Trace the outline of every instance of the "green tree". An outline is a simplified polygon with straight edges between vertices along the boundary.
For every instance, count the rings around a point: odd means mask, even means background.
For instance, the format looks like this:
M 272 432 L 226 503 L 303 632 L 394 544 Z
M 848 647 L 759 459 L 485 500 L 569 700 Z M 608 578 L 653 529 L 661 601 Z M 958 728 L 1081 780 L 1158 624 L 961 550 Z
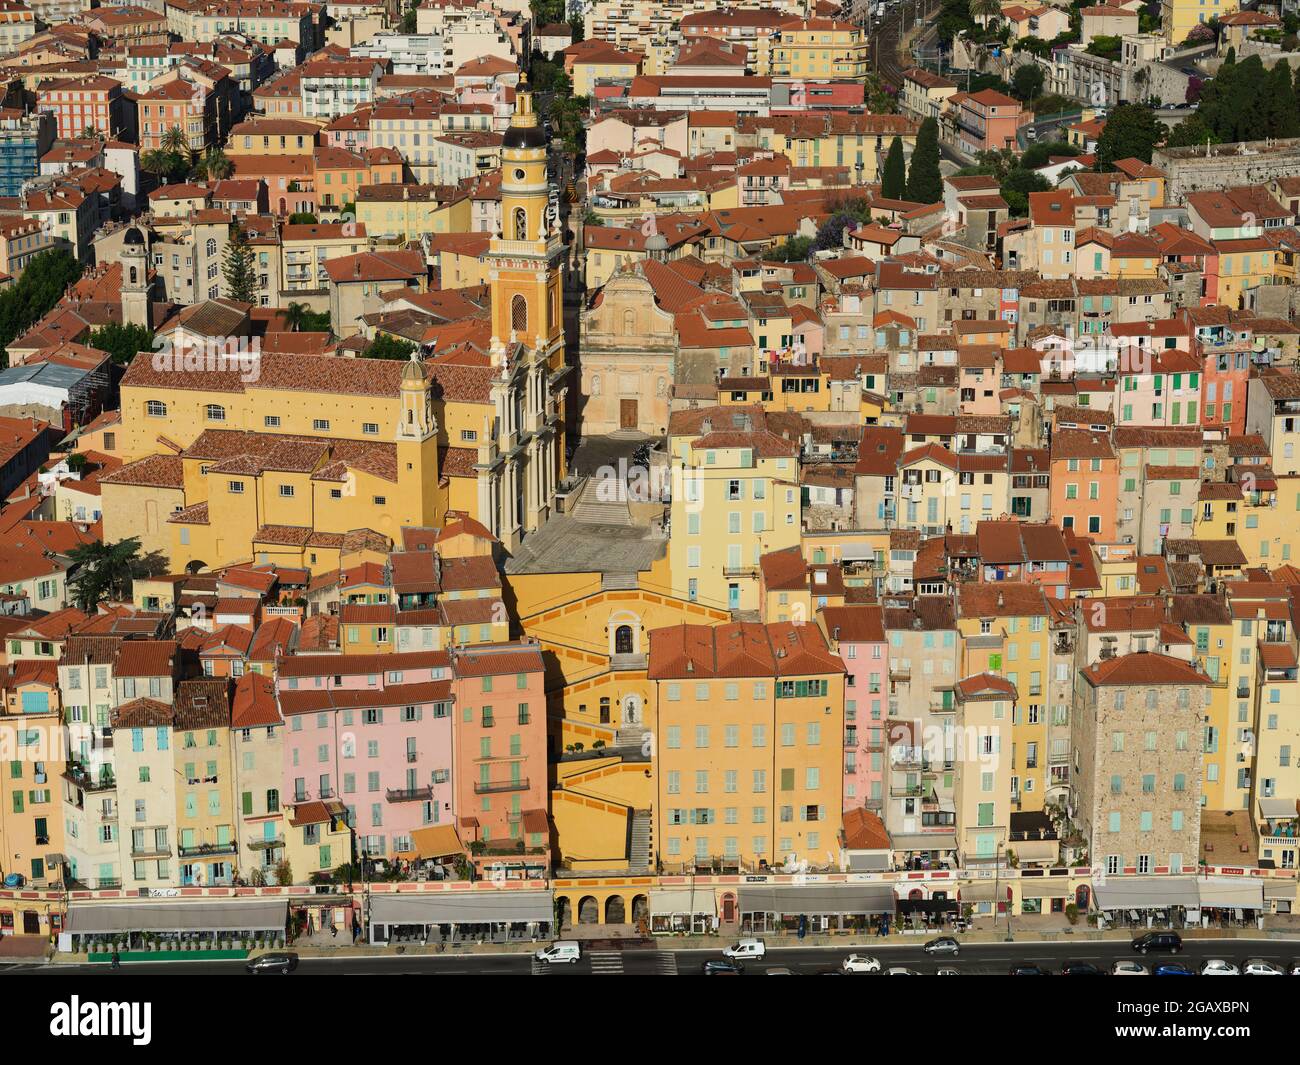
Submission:
M 1017 99 L 1027 103 L 1035 99 L 1041 94 L 1044 83 L 1044 74 L 1042 69 L 1037 63 L 1026 63 L 1017 67 L 1011 81 L 1012 93 Z
M 766 256 L 770 261 L 791 262 L 806 261 L 813 246 L 813 239 L 805 236 L 796 236 L 790 238 L 770 251 Z
M 177 126 L 171 126 L 162 136 L 160 142 L 162 149 L 168 152 L 179 154 L 189 152 L 189 142 L 184 130 Z
M 111 356 L 114 364 L 125 365 L 131 362 L 139 352 L 153 351 L 154 333 L 145 326 L 133 324 L 110 323 L 91 332 L 88 337 L 89 346 L 108 352 Z
M 317 224 L 318 221 L 317 216 L 309 212 L 295 212 L 290 214 L 288 220 L 288 224 Z
M 1081 149 L 1064 141 L 1054 141 L 1052 142 L 1038 142 L 1029 146 L 1021 157 L 1019 166 L 1032 170 L 1039 168 L 1048 164 L 1049 160 L 1054 157 L 1068 156 L 1072 157 L 1081 154 Z
M 284 310 L 283 316 L 291 331 L 301 331 L 311 312 L 309 306 L 305 303 L 291 301 Z
M 940 202 L 943 196 L 937 121 L 932 117 L 928 117 L 921 122 L 917 135 L 906 186 L 906 197 L 909 201 L 926 204 Z
M 1166 142 L 1169 147 L 1188 147 L 1219 143 L 1218 139 L 1200 114 L 1196 112 L 1173 127 L 1170 131 Z
M 1276 138 L 1289 138 L 1300 135 L 1300 114 L 1297 110 L 1289 64 L 1285 61 L 1278 61 L 1266 76 L 1266 91 L 1264 100 L 1268 129 L 1268 136 Z
M 894 137 L 890 143 L 883 170 L 881 188 L 881 195 L 887 199 L 902 199 L 906 191 L 906 168 L 903 145 L 900 138 Z
M 417 33 L 417 3 L 413 3 L 405 10 L 400 23 L 400 32 L 404 34 L 411 35 Z
M 0 293 L 0 348 L 5 348 L 56 305 L 69 287 L 81 276 L 83 264 L 66 250 L 58 249 L 42 253 L 32 258 L 18 280 Z M 4 361 L 7 366 L 7 352 Z
M 1136 104 L 1121 104 L 1108 114 L 1105 126 L 1098 140 L 1096 170 L 1109 171 L 1117 160 L 1136 157 L 1146 163 L 1150 163 L 1154 146 L 1163 140 L 1166 134 L 1165 128 L 1148 107 Z
M 250 303 L 256 303 L 256 278 L 254 253 L 249 245 L 242 225 L 236 221 L 231 226 L 230 235 L 223 258 L 223 274 L 226 286 L 226 295 L 229 299 Z
M 1011 215 L 1015 217 L 1024 217 L 1028 211 L 1028 195 L 1033 192 L 1048 191 L 1052 186 L 1042 175 L 1023 167 L 1017 166 L 1007 173 L 1000 186 L 1001 195 L 1008 205 Z
M 413 342 L 385 333 L 379 333 L 366 350 L 365 357 L 369 358 L 394 360 L 401 359 L 409 359 L 411 353 L 416 350 L 416 346 Z
M 83 129 L 79 135 L 81 139 L 103 139 L 103 133 L 95 125 L 89 125 Z
M 234 166 L 223 150 L 213 146 L 192 165 L 191 174 L 195 179 L 222 180 L 229 177 L 234 172 Z
M 110 544 L 97 541 L 79 545 L 68 552 L 74 574 L 68 582 L 68 589 L 76 605 L 85 612 L 93 612 L 99 603 L 109 600 L 124 600 L 130 598 L 133 580 L 139 577 L 153 576 L 165 570 L 165 560 L 156 552 L 140 556 L 140 539 L 133 537 Z

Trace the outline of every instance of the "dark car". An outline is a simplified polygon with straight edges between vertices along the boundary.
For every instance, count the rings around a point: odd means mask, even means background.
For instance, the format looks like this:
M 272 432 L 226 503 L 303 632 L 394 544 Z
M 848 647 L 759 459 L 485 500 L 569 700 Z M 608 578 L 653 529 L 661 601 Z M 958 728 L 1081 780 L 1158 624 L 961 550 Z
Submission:
M 924 944 L 923 949 L 927 955 L 945 955 L 958 956 L 960 948 L 958 941 L 954 938 L 949 936 L 943 936 L 931 940 Z
M 743 965 L 738 961 L 726 958 L 705 960 L 702 964 L 701 971 L 703 975 L 741 975 L 744 970 Z
M 1181 951 L 1182 947 L 1181 937 L 1175 932 L 1164 931 L 1160 932 L 1149 932 L 1131 941 L 1131 950 L 1141 954 L 1146 954 L 1153 951 L 1175 953 Z
M 1021 964 L 1010 967 L 1009 975 L 1051 975 L 1047 970 L 1036 964 Z
M 272 973 L 287 974 L 297 968 L 299 960 L 297 953 L 267 953 L 249 960 L 246 966 L 248 972 L 254 974 Z
M 1196 975 L 1194 971 L 1184 963 L 1178 962 L 1166 962 L 1155 966 L 1152 971 L 1154 975 Z
M 1068 962 L 1062 966 L 1061 975 L 1102 975 L 1102 971 L 1094 965 L 1087 963 Z

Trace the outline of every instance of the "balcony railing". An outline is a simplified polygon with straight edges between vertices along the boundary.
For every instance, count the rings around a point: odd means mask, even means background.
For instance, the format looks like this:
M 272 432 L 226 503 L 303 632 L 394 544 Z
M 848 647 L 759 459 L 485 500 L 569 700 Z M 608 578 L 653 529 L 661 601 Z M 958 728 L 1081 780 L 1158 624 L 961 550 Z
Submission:
M 231 854 L 237 854 L 237 844 L 233 841 L 225 843 L 210 843 L 187 847 L 181 846 L 178 850 L 178 857 L 183 858 L 213 856 Z
M 248 842 L 249 849 L 254 850 L 265 850 L 284 846 L 285 840 L 283 834 L 272 838 L 251 838 Z
M 474 788 L 475 794 L 487 794 L 503 792 L 526 791 L 529 787 L 528 777 L 516 780 L 489 782 L 476 782 Z
M 427 801 L 432 799 L 433 790 L 431 785 L 422 787 L 398 789 L 386 789 L 386 796 L 388 802 L 395 802 Z

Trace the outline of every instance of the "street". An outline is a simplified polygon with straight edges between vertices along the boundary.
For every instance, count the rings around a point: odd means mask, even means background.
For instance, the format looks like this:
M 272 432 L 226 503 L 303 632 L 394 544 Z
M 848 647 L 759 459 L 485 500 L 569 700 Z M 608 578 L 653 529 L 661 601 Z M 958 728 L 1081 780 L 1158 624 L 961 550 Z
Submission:
M 763 960 L 744 962 L 745 975 L 762 975 L 773 969 L 788 969 L 799 976 L 837 971 L 844 957 L 853 952 L 878 957 L 883 967 L 902 966 L 922 975 L 934 975 L 940 967 L 956 969 L 960 975 L 1005 975 L 1012 964 L 1036 964 L 1056 973 L 1066 962 L 1087 962 L 1107 971 L 1114 960 L 1133 959 L 1151 966 L 1171 957 L 1163 954 L 1139 958 L 1125 941 L 1080 939 L 1076 941 L 963 944 L 959 958 L 929 958 L 922 949 L 923 939 L 913 944 L 873 946 L 870 939 L 856 946 L 798 947 L 770 949 Z M 721 944 L 716 949 L 660 950 L 642 948 L 585 950 L 577 964 L 546 967 L 529 954 L 487 954 L 304 958 L 293 975 L 696 975 L 705 960 L 721 958 Z M 51 975 L 143 975 L 155 977 L 178 975 L 245 975 L 243 961 L 183 961 L 160 963 L 129 963 L 115 973 L 108 965 L 14 965 L 0 972 Z M 1248 958 L 1261 958 L 1288 967 L 1300 957 L 1300 944 L 1273 939 L 1185 940 L 1183 950 L 1172 958 L 1196 969 L 1205 959 L 1218 958 L 1240 964 Z

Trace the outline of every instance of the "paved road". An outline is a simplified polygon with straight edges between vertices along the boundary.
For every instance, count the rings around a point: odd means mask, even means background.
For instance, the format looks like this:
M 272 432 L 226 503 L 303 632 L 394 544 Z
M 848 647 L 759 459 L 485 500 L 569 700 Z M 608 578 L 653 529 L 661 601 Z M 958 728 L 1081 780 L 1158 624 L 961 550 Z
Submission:
M 1164 959 L 1164 954 L 1140 960 L 1123 941 L 1080 940 L 1072 942 L 1039 942 L 966 944 L 957 959 L 929 959 L 920 944 L 873 946 L 869 941 L 855 948 L 841 946 L 773 949 L 763 961 L 745 963 L 746 974 L 763 974 L 773 968 L 789 968 L 794 974 L 809 975 L 837 969 L 845 955 L 855 952 L 876 956 L 884 966 L 902 966 L 930 976 L 942 967 L 956 968 L 962 975 L 1002 975 L 1014 964 L 1034 963 L 1055 972 L 1066 962 L 1088 962 L 1106 970 L 1115 960 L 1130 958 L 1150 963 Z M 683 951 L 635 949 L 586 951 L 578 964 L 550 967 L 542 965 L 526 954 L 469 954 L 458 956 L 304 958 L 294 975 L 690 975 L 698 973 L 703 960 L 721 957 L 721 949 Z M 50 975 L 244 975 L 243 962 L 178 962 L 162 963 L 131 963 L 115 973 L 106 965 L 11 966 L 0 974 L 19 973 Z M 1300 943 L 1271 940 L 1189 940 L 1176 959 L 1195 967 L 1207 958 L 1222 958 L 1238 963 L 1257 956 L 1287 966 L 1300 957 Z

